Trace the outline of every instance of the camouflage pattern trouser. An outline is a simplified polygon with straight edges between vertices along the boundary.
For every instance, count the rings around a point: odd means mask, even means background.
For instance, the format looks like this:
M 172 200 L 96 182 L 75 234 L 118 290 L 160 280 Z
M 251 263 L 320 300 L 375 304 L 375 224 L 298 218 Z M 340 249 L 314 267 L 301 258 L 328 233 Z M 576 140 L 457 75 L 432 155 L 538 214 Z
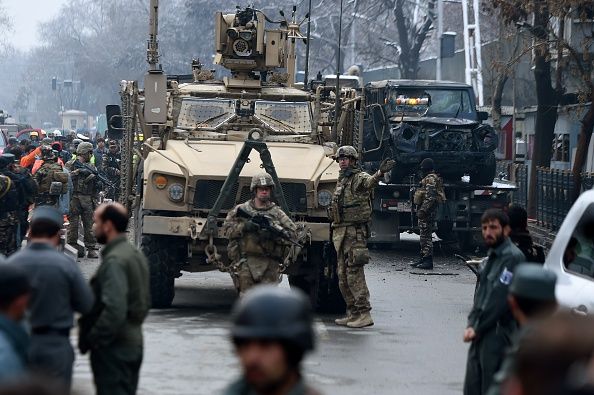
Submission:
M 7 256 L 17 251 L 17 236 L 19 220 L 18 222 L 17 212 L 11 212 L 6 214 L 4 218 L 0 219 L 0 255 L 4 255 Z
M 235 283 L 241 296 L 249 289 L 258 284 L 278 284 L 280 281 L 280 266 L 278 262 L 268 257 L 254 256 L 248 256 L 246 259 L 241 261 L 237 268 L 236 279 Z
M 420 254 L 422 258 L 433 256 L 433 244 L 432 237 L 435 219 L 434 213 L 430 213 L 427 218 L 418 220 L 420 235 Z
M 93 221 L 93 215 L 95 207 L 95 203 L 92 197 L 87 195 L 77 195 L 72 196 L 70 203 L 70 212 L 69 221 L 70 223 L 67 236 L 67 243 L 73 245 L 77 243 L 79 232 L 79 222 L 82 221 L 82 223 L 84 234 L 84 244 L 87 249 L 96 249 L 96 241 L 92 231 Z
M 360 256 L 368 254 L 366 246 L 367 232 L 364 226 L 347 226 L 345 227 L 338 227 L 333 229 L 333 242 L 337 253 L 338 261 L 338 269 L 339 287 L 347 306 L 348 311 L 352 314 L 360 314 L 365 313 L 371 310 L 370 300 L 370 294 L 366 282 L 364 270 L 365 258 L 361 259 Z

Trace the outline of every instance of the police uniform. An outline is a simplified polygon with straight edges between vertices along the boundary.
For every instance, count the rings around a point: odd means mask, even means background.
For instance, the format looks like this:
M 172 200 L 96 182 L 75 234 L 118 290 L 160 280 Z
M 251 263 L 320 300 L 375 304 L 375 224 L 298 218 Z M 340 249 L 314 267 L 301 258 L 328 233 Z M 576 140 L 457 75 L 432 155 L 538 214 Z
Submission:
M 271 225 L 283 230 L 287 233 L 287 237 L 294 240 L 296 236 L 296 227 L 292 220 L 275 204 L 271 202 L 264 208 L 256 208 L 253 199 L 237 206 L 229 212 L 223 226 L 223 230 L 229 240 L 228 255 L 231 262 L 231 275 L 240 294 L 257 284 L 263 283 L 278 284 L 280 279 L 282 265 L 289 252 L 289 246 L 286 240 L 272 234 L 268 230 L 262 229 L 247 217 L 263 216 L 269 219 Z M 250 188 L 253 193 L 258 186 L 264 186 L 275 187 L 271 176 L 265 172 L 253 177 Z M 243 216 L 238 215 L 239 210 L 243 212 Z
M 73 184 L 73 189 L 71 197 L 69 214 L 70 218 L 70 224 L 67 239 L 68 244 L 75 246 L 78 250 L 77 242 L 79 231 L 79 221 L 82 221 L 84 236 L 84 243 L 87 250 L 89 258 L 97 258 L 96 245 L 96 241 L 92 230 L 94 210 L 97 204 L 95 199 L 98 189 L 96 177 L 89 170 L 83 169 L 77 169 L 75 163 L 78 158 L 74 158 L 65 165 L 72 172 L 70 173 Z M 81 142 L 77 149 L 77 155 L 81 155 L 91 153 L 93 148 L 91 143 L 85 142 Z M 84 256 L 84 251 L 79 251 L 79 257 Z M 85 164 L 94 169 L 90 163 Z
M 509 289 L 509 293 L 514 296 L 545 304 L 556 304 L 555 288 L 556 284 L 556 276 L 554 272 L 544 269 L 541 264 L 531 263 L 522 263 L 516 268 L 512 282 Z M 527 317 L 529 321 L 521 327 L 519 331 L 513 336 L 513 344 L 506 352 L 505 358 L 499 371 L 494 375 L 493 382 L 486 395 L 498 395 L 502 393 L 502 386 L 512 374 L 514 367 L 520 339 L 530 333 L 531 321 L 544 318 L 538 315 L 538 317 Z
M 351 327 L 363 327 L 373 325 L 373 321 L 370 313 L 371 307 L 369 299 L 370 295 L 365 278 L 364 267 L 369 261 L 369 255 L 367 247 L 368 227 L 372 211 L 371 196 L 373 190 L 378 184 L 383 172 L 389 171 L 393 165 L 393 161 L 384 162 L 380 166 L 380 170 L 372 176 L 354 166 L 359 155 L 353 146 L 343 146 L 338 149 L 336 156 L 337 161 L 340 157 L 348 157 L 353 162 L 348 169 L 340 171 L 338 183 L 334 192 L 329 212 L 331 222 L 333 243 L 337 253 L 339 286 L 347 307 L 347 316 L 335 321 L 338 325 L 345 325 Z
M 69 339 L 75 312 L 83 314 L 90 312 L 93 302 L 92 293 L 75 261 L 49 244 L 42 242 L 30 242 L 27 247 L 11 256 L 7 262 L 25 269 L 30 279 L 33 291 L 29 305 L 29 323 L 31 327 L 31 337 L 29 353 L 29 366 L 36 372 L 59 379 L 65 386 L 70 387 L 74 357 L 74 352 Z M 63 219 L 60 211 L 52 207 L 43 206 L 35 209 L 31 217 L 32 224 L 40 220 L 52 222 L 62 228 Z
M 506 237 L 500 245 L 488 250 L 488 257 L 484 266 L 480 271 L 473 306 L 468 318 L 468 327 L 473 328 L 476 335 L 469 348 L 464 387 L 464 395 L 484 394 L 491 384 L 494 375 L 500 367 L 504 355 L 504 351 L 511 343 L 511 336 L 516 329 L 516 323 L 511 313 L 507 300 L 508 288 L 513 278 L 513 274 L 517 265 L 525 261 L 525 257 L 519 249 Z
M 414 195 L 414 202 L 417 207 L 417 212 L 420 240 L 420 260 L 411 266 L 421 269 L 433 270 L 433 245 L 432 236 L 437 208 L 439 203 L 445 201 L 445 196 L 442 179 L 434 171 L 433 159 L 427 158 L 421 162 L 421 169 L 424 175 Z
M 62 166 L 58 163 L 56 153 L 50 148 L 48 147 L 42 151 L 42 157 L 43 163 L 34 176 L 34 178 L 39 187 L 38 195 L 35 200 L 36 206 L 47 205 L 57 207 L 59 197 L 67 191 L 68 183 L 68 175 L 63 170 Z

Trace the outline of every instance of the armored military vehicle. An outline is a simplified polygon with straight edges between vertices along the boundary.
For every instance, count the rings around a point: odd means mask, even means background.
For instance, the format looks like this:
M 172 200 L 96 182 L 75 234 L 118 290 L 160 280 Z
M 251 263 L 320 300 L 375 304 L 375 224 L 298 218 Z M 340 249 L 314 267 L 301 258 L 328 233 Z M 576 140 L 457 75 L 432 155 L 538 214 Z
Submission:
M 157 34 L 158 1 L 151 0 L 150 36 L 147 53 L 150 67 L 141 90 L 136 81 L 121 81 L 122 107 L 108 105 L 109 135 L 122 139 L 122 202 L 134 211 L 136 243 L 149 259 L 153 307 L 169 307 L 174 296 L 174 281 L 183 271 L 200 272 L 225 268 L 227 242 L 221 230 L 227 210 L 251 198 L 249 189 L 251 177 L 265 169 L 275 180 L 276 202 L 305 230 L 306 236 L 299 241 L 304 245 L 295 262 L 286 269 L 291 284 L 306 290 L 319 310 L 344 310 L 344 304 L 337 286 L 335 253 L 331 243 L 327 211 L 340 169 L 331 157 L 336 145 L 325 141 L 313 114 L 322 114 L 319 97 L 294 87 L 296 42 L 302 40 L 294 8 L 291 18 L 273 22 L 263 12 L 249 7 L 229 13 L 216 13 L 215 63 L 224 67 L 229 74 L 219 81 L 197 61 L 193 62 L 191 76 L 166 76 L 159 65 Z M 142 133 L 146 139 L 139 150 L 134 148 L 134 136 Z
M 455 82 L 412 80 L 387 80 L 369 83 L 365 88 L 366 101 L 370 106 L 364 134 L 364 162 L 373 168 L 383 158 L 389 157 L 397 160 L 397 165 L 391 173 L 389 183 L 400 183 L 416 172 L 421 161 L 429 157 L 433 159 L 437 170 L 446 180 L 455 182 L 460 180 L 462 176 L 469 175 L 471 184 L 482 185 L 491 185 L 494 179 L 496 170 L 496 161 L 494 152 L 498 144 L 498 136 L 492 127 L 481 122 L 487 119 L 487 114 L 476 110 L 474 91 L 470 85 Z

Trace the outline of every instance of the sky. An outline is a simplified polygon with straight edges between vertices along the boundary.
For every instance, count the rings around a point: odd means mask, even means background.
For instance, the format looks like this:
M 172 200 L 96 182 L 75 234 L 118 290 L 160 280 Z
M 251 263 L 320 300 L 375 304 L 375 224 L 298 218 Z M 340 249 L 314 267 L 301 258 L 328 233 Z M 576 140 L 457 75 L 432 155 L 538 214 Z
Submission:
M 3 0 L 1 1 L 13 23 L 13 29 L 10 40 L 14 47 L 24 50 L 30 49 L 36 45 L 37 39 L 37 28 L 38 22 L 46 21 L 56 14 L 62 4 L 66 4 L 67 0 Z

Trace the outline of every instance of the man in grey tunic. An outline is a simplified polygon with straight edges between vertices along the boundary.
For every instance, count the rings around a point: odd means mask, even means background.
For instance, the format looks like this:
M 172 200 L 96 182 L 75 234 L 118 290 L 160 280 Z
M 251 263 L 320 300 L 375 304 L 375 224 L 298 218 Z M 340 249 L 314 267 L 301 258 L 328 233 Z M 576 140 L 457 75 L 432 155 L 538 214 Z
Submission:
M 8 262 L 25 269 L 29 276 L 32 288 L 32 294 L 29 306 L 31 333 L 31 339 L 29 351 L 29 364 L 33 371 L 56 378 L 68 389 L 71 384 L 74 353 L 69 337 L 75 312 L 88 313 L 93 305 L 94 297 L 75 261 L 56 249 L 60 244 L 60 235 L 63 224 L 63 218 L 60 210 L 47 206 L 40 206 L 33 211 L 29 232 L 30 239 L 27 247 L 9 258 Z

